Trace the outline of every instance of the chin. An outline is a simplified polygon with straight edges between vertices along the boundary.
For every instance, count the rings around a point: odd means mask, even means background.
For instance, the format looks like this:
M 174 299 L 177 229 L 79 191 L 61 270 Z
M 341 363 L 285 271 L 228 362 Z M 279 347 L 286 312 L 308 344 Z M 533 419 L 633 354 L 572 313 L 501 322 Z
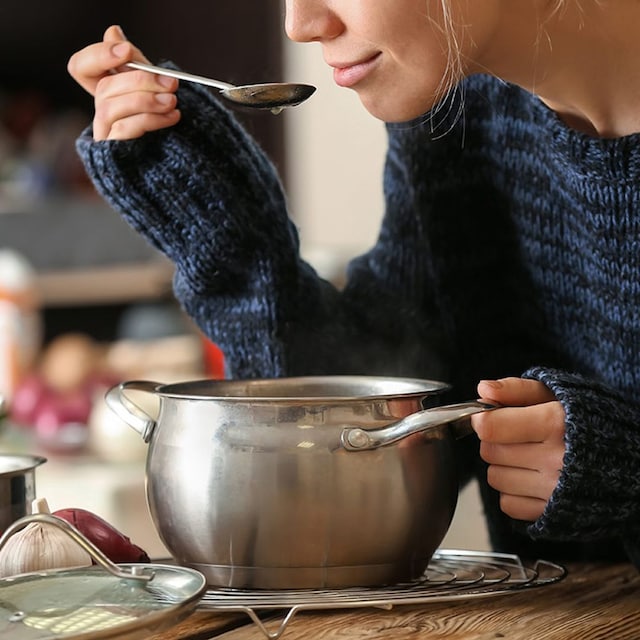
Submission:
M 396 96 L 389 99 L 381 99 L 378 97 L 369 97 L 365 95 L 359 95 L 361 102 L 366 110 L 374 117 L 384 122 L 391 123 L 398 123 L 411 121 L 422 116 L 432 108 L 434 101 L 421 99 L 403 100 Z

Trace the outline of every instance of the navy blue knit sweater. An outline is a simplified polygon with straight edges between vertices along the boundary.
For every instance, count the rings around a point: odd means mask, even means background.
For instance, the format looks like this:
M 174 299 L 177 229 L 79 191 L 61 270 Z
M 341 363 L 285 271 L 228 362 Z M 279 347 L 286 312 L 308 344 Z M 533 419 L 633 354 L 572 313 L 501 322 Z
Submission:
M 567 127 L 533 95 L 484 75 L 465 80 L 464 113 L 444 136 L 432 136 L 429 119 L 388 127 L 389 147 L 384 180 L 387 208 L 376 246 L 350 264 L 347 285 L 339 292 L 299 258 L 297 229 L 288 216 L 286 199 L 273 167 L 227 109 L 201 88 L 183 85 L 178 92 L 183 118 L 177 126 L 130 141 L 94 142 L 88 129 L 78 141 L 78 150 L 99 192 L 141 233 L 176 263 L 175 294 L 185 309 L 225 353 L 230 377 L 261 377 L 321 373 L 353 373 L 439 377 L 453 384 L 452 400 L 473 398 L 478 380 L 520 374 L 545 382 L 562 402 L 567 416 L 566 453 L 560 480 L 543 515 L 534 523 L 514 523 L 500 512 L 496 494 L 486 486 L 475 437 L 461 439 L 460 461 L 465 473 L 479 476 L 493 544 L 499 549 L 537 557 L 631 559 L 640 566 L 640 135 L 613 140 L 595 139 Z

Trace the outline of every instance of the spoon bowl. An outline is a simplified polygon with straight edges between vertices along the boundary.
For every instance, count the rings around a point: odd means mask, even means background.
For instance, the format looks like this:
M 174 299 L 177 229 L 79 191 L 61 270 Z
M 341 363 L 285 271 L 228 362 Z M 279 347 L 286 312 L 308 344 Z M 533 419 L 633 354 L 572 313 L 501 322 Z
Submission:
M 132 68 L 212 87 L 217 88 L 223 97 L 237 104 L 252 108 L 267 109 L 277 112 L 284 108 L 298 105 L 306 100 L 315 92 L 316 88 L 312 85 L 296 83 L 262 83 L 237 86 L 232 84 L 185 72 L 138 62 L 129 62 L 126 66 Z

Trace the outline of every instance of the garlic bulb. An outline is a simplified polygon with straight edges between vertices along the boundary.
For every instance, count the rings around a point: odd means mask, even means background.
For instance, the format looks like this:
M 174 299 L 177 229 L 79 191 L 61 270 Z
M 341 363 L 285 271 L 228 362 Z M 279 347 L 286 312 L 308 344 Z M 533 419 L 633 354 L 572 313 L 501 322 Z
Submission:
M 90 555 L 62 530 L 52 525 L 45 523 L 34 522 L 12 535 L 0 551 L 0 577 L 6 577 L 19 574 L 51 569 L 89 566 L 93 563 Z M 50 513 L 46 500 L 39 499 L 34 501 L 32 509 L 33 513 Z

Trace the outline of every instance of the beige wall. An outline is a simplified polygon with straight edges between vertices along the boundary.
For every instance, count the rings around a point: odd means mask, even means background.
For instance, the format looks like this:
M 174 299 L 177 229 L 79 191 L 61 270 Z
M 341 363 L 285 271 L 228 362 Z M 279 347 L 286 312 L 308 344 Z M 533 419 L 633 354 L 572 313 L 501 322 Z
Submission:
M 284 113 L 289 167 L 288 179 L 291 212 L 300 227 L 302 244 L 312 260 L 325 261 L 333 257 L 341 261 L 366 249 L 375 241 L 383 209 L 382 192 L 382 171 L 386 141 L 384 126 L 363 109 L 354 92 L 338 88 L 333 82 L 331 72 L 322 59 L 320 47 L 288 43 L 285 47 L 286 74 L 289 79 L 314 84 L 319 89 L 307 103 Z

